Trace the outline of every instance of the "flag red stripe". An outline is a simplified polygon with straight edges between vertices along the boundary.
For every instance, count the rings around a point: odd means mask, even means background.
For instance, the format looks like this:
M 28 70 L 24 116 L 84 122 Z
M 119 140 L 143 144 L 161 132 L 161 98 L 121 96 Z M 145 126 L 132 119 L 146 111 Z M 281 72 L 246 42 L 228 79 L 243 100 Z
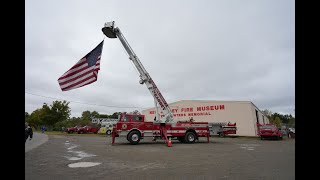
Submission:
M 87 63 L 86 58 L 81 59 L 78 63 L 80 64 L 76 64 L 70 69 L 76 68 L 86 63 Z M 81 63 L 81 61 L 82 61 L 82 62 Z
M 82 71 L 77 73 L 77 74 L 72 75 L 59 80 L 57 81 L 60 83 L 62 83 L 71 79 L 75 77 L 77 77 L 81 78 L 83 73 L 84 75 L 85 73 L 90 71 L 95 69 L 92 67 L 89 68 L 87 68 Z
M 68 76 L 64 76 L 62 79 L 58 79 L 61 80 L 64 78 L 66 78 L 74 75 L 89 68 L 87 65 L 86 67 L 84 67 L 67 75 Z
M 79 87 L 82 87 L 86 85 L 90 84 L 96 81 L 97 81 L 97 77 L 96 79 L 85 84 Z
M 60 86 L 64 85 L 65 84 L 69 83 L 78 79 L 88 74 L 93 72 L 95 69 L 93 69 L 91 70 L 86 72 L 82 74 L 71 79 L 67 81 L 61 82 L 59 82 Z
M 88 80 L 93 77 L 95 77 L 94 74 L 76 83 L 71 85 L 64 88 L 61 89 L 63 90 L 73 87 L 82 83 Z
M 66 87 L 77 83 L 93 75 L 93 73 L 90 73 L 84 76 L 80 77 L 76 80 L 60 86 L 62 87 L 60 88 L 65 88 Z
M 78 64 L 75 65 L 62 75 L 58 80 L 59 80 L 66 77 L 67 76 L 69 76 L 69 72 L 74 69 L 79 67 L 87 63 L 85 60 L 84 62 L 82 62 Z
M 74 89 L 79 88 L 92 83 L 98 80 L 96 79 L 94 79 L 85 84 L 77 87 L 78 86 L 74 86 L 69 88 L 63 88 L 62 92 L 63 91 L 68 91 Z
M 67 91 L 72 89 L 79 88 L 92 83 L 96 81 L 97 81 L 96 77 L 95 79 L 93 79 L 87 83 L 80 86 L 74 86 L 67 88 L 63 88 L 63 91 Z M 92 76 L 91 78 L 93 78 Z

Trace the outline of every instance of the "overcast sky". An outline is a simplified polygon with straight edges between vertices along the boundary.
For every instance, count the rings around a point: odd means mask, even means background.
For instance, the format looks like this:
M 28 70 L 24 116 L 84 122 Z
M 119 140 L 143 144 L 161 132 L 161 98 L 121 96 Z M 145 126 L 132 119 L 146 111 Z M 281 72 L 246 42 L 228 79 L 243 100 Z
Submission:
M 137 0 L 111 0 L 31 0 L 26 1 L 25 46 L 25 111 L 31 113 L 45 103 L 52 104 L 55 98 L 70 101 L 71 116 L 80 116 L 83 111 L 96 111 L 102 114 L 109 114 L 120 111 L 142 110 L 154 106 L 153 98 L 144 84 L 140 86 L 138 73 L 118 39 L 110 39 L 104 36 L 101 30 L 105 22 L 115 21 L 115 25 L 119 27 L 138 57 L 157 85 L 169 104 L 181 100 L 222 100 L 251 101 L 261 110 L 268 109 L 274 112 L 294 115 L 295 101 L 295 9 L 294 0 L 163 0 L 159 1 Z M 101 42 L 105 38 L 101 61 L 101 65 L 97 81 L 84 87 L 65 92 L 61 91 L 57 79 L 64 73 Z

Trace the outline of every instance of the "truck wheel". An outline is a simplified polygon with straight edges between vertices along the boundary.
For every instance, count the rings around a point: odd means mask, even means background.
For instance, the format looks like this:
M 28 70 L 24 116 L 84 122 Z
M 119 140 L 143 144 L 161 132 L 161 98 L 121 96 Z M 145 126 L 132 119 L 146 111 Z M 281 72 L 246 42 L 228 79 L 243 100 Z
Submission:
M 225 135 L 222 131 L 220 134 L 219 132 L 219 137 L 224 137 Z
M 112 134 L 111 133 L 111 130 L 107 130 L 106 133 L 108 135 Z
M 137 131 L 133 131 L 129 133 L 128 138 L 129 142 L 134 145 L 138 144 L 141 139 L 140 133 Z
M 192 132 L 187 132 L 189 133 L 186 133 L 184 140 L 186 143 L 194 143 L 196 139 L 196 135 Z
M 263 138 L 264 137 L 260 136 L 261 140 L 263 140 Z

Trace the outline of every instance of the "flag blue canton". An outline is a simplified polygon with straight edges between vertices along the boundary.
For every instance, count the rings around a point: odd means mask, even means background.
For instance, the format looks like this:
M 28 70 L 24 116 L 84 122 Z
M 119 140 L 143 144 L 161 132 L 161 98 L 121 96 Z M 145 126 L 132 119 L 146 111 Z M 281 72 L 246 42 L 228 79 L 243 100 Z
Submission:
M 103 40 L 96 48 L 86 55 L 86 57 L 89 67 L 94 66 L 99 59 L 100 55 L 101 56 L 103 44 Z

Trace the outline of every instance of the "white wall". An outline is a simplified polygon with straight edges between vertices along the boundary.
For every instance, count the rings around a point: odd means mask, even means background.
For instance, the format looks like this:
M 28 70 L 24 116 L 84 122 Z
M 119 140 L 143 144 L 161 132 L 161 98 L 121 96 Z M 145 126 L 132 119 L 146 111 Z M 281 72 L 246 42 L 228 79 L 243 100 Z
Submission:
M 237 135 L 244 136 L 256 136 L 255 125 L 256 123 L 255 114 L 252 113 L 253 104 L 249 101 L 209 101 L 187 100 L 169 104 L 173 112 L 174 116 L 174 121 L 185 120 L 189 120 L 192 116 L 194 120 L 200 122 L 200 121 L 209 122 L 226 122 L 237 123 Z M 151 108 L 141 112 L 146 116 L 146 121 L 153 121 L 155 114 L 152 112 L 155 111 L 155 108 Z M 262 119 L 262 113 L 261 116 Z

